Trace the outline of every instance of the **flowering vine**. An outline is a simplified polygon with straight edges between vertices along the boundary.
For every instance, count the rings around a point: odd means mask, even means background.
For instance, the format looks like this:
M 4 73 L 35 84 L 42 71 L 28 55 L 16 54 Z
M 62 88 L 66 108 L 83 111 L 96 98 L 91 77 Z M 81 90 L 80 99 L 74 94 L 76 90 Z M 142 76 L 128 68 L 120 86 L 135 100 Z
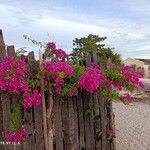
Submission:
M 44 87 L 49 82 L 51 82 L 53 86 L 52 87 L 57 94 L 63 97 L 66 96 L 75 96 L 78 94 L 78 90 L 81 89 L 89 93 L 97 92 L 106 97 L 110 99 L 120 99 L 123 103 L 128 104 L 133 100 L 129 94 L 123 95 L 120 94 L 120 91 L 127 90 L 131 91 L 135 88 L 143 88 L 143 85 L 140 79 L 143 75 L 143 69 L 139 69 L 138 72 L 135 72 L 132 67 L 123 65 L 121 67 L 117 67 L 111 63 L 111 59 L 107 60 L 107 65 L 105 69 L 96 63 L 92 63 L 86 66 L 79 65 L 72 62 L 73 61 L 68 61 L 68 56 L 64 50 L 57 48 L 54 42 L 49 42 L 44 47 L 45 51 L 44 52 L 44 59 L 42 64 L 42 70 L 39 70 L 36 85 L 33 86 L 31 81 L 35 82 L 35 79 L 29 75 L 28 69 L 24 60 L 20 58 L 7 57 L 3 59 L 0 63 L 0 89 L 11 93 L 18 94 L 22 95 L 22 105 L 25 109 L 29 109 L 33 106 L 39 106 L 42 100 L 39 92 L 40 86 L 37 84 L 40 77 L 41 72 L 45 73 L 49 77 L 45 78 Z M 4 133 L 6 140 L 13 142 L 20 142 L 25 136 L 25 130 L 22 126 L 20 128 L 16 126 L 10 131 L 5 130 Z M 112 132 L 111 130 L 107 132 L 108 138 L 112 137 Z M 30 80 L 26 80 L 29 76 Z

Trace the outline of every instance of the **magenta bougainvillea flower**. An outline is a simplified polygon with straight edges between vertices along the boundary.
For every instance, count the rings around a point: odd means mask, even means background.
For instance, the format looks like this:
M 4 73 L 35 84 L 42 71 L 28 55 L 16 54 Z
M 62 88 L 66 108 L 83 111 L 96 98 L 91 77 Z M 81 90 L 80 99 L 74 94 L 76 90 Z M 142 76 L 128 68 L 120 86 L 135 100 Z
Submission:
M 68 64 L 64 62 L 58 62 L 54 64 L 54 70 L 53 71 L 55 74 L 59 72 L 62 72 L 69 76 L 72 76 L 74 71 L 74 68 Z
M 60 77 L 57 77 L 54 81 L 55 85 L 58 86 L 64 83 L 64 79 Z
M 37 106 L 41 104 L 41 95 L 38 90 L 34 89 L 36 90 L 33 90 L 33 93 L 25 92 L 23 96 L 24 98 L 23 104 L 24 108 L 30 108 L 34 105 L 35 106 Z
M 107 88 L 110 89 L 114 88 L 120 91 L 124 88 L 122 84 L 118 82 L 114 81 L 108 81 L 106 85 Z
M 108 129 L 106 132 L 107 136 L 111 136 L 112 138 L 113 134 L 113 130 L 112 129 Z
M 74 68 L 68 64 L 64 62 L 59 62 L 53 63 L 48 61 L 46 62 L 45 62 L 44 66 L 46 70 L 48 70 L 52 75 L 56 75 L 57 73 L 62 72 L 67 75 L 70 76 L 72 76 L 74 71 Z
M 106 132 L 107 137 L 107 141 L 108 139 L 109 141 L 113 139 L 115 137 L 112 129 L 108 129 Z
M 90 65 L 88 65 L 94 69 L 100 70 L 101 69 L 100 65 L 99 65 L 96 63 L 90 63 Z
M 61 95 L 62 91 L 62 90 L 61 86 L 55 86 L 55 90 L 58 95 Z
M 56 49 L 55 51 L 54 49 L 54 53 L 57 59 L 57 60 L 61 60 L 67 58 L 68 56 L 64 50 L 60 49 Z
M 128 104 L 132 102 L 132 97 L 128 94 L 124 94 L 126 95 L 123 95 L 120 97 L 121 101 L 122 101 L 126 104 Z
M 132 70 L 133 70 L 131 66 L 127 66 L 123 65 L 119 70 L 119 74 L 120 72 L 123 76 L 126 82 L 127 82 L 135 87 L 140 88 L 138 87 L 143 88 L 144 86 L 140 80 L 140 79 L 142 76 L 138 73 L 133 72 Z
M 137 71 L 139 72 L 137 73 L 141 75 L 141 78 L 144 77 L 145 72 L 144 67 L 139 67 Z
M 48 49 L 56 49 L 56 44 L 53 42 L 48 42 L 46 45 Z
M 73 97 L 71 96 L 76 96 L 78 91 L 78 89 L 77 88 L 73 86 L 73 88 L 72 86 L 69 92 L 68 96 Z
M 26 65 L 24 60 L 22 59 L 16 59 L 16 61 L 13 57 L 7 56 L 9 57 L 5 57 L 0 64 L 0 87 L 2 90 L 9 91 L 15 93 L 23 92 L 28 89 L 28 86 L 26 82 L 25 83 L 26 71 Z
M 86 90 L 87 92 L 92 93 L 96 91 L 100 86 L 102 82 L 103 75 L 101 75 L 97 69 L 90 69 L 82 73 L 78 81 L 78 83 L 79 87 Z
M 4 131 L 4 135 L 7 141 L 8 141 L 13 144 L 17 144 L 22 141 L 25 137 L 25 128 L 21 127 L 22 128 L 19 128 L 15 131 L 17 132 L 11 132 L 6 130 Z

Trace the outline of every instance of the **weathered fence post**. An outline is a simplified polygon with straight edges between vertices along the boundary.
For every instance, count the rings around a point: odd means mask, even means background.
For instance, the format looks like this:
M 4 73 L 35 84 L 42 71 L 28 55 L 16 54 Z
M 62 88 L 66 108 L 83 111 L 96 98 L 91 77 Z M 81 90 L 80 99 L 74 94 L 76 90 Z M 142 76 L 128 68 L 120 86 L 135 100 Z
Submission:
M 6 55 L 5 45 L 3 37 L 2 30 L 0 28 L 0 60 L 4 58 Z

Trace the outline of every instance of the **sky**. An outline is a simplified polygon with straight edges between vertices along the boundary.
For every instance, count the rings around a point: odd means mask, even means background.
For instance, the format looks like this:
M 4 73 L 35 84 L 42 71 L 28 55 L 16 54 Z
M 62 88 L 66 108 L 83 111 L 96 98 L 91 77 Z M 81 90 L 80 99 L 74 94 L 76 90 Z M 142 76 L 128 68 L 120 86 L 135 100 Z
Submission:
M 55 41 L 58 47 L 64 49 L 69 52 L 73 49 L 72 40 L 75 38 L 79 38 L 85 36 L 89 34 L 96 34 L 100 36 L 105 36 L 108 38 L 104 42 L 105 46 L 115 48 L 115 52 L 121 54 L 122 58 L 125 59 L 129 57 L 138 58 L 150 58 L 150 0 L 83 0 L 0 0 L 0 27 L 3 31 L 4 39 L 6 45 L 15 45 L 16 48 L 26 47 L 30 51 L 34 50 L 38 55 L 38 48 L 34 46 L 23 38 L 23 34 L 26 34 L 34 39 L 46 43 L 49 41 Z

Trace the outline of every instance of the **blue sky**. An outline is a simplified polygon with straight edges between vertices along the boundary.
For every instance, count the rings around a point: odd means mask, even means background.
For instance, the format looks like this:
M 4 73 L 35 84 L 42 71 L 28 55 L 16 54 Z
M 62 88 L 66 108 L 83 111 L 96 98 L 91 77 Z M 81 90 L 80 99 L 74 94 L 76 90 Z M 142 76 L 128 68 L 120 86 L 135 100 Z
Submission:
M 101 36 L 107 36 L 107 40 L 105 42 L 106 46 L 115 48 L 115 51 L 121 54 L 123 58 L 133 57 L 140 58 L 150 58 L 150 1 L 148 0 L 83 0 L 25 0 L 0 0 L 0 27 L 3 31 L 5 42 L 8 45 L 14 44 L 17 48 L 22 47 L 27 47 L 27 49 L 37 51 L 37 49 L 29 43 L 22 38 L 22 34 L 27 34 L 31 37 L 38 40 L 45 42 L 51 41 L 55 41 L 59 47 L 67 50 L 65 51 L 71 51 L 72 47 L 72 40 L 77 37 L 79 38 L 86 35 L 91 34 L 97 34 Z

